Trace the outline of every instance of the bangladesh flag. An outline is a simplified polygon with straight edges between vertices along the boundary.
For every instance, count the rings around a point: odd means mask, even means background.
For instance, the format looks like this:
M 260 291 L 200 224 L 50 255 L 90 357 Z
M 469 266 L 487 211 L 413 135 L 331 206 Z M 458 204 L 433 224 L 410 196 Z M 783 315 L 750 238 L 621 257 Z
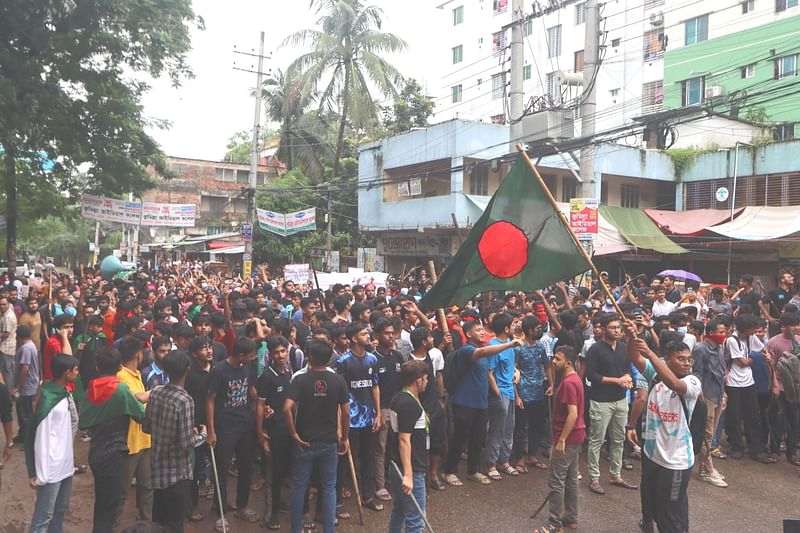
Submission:
M 143 404 L 138 401 L 126 384 L 122 383 L 116 376 L 105 376 L 90 380 L 86 396 L 86 400 L 82 405 L 79 422 L 79 428 L 87 429 L 118 416 L 127 415 L 139 422 L 143 420 L 145 409 Z
M 503 181 L 453 259 L 431 290 L 423 297 L 422 302 L 428 308 L 443 307 L 454 304 L 461 305 L 479 292 L 516 290 L 529 291 L 540 289 L 588 270 L 590 266 L 580 253 L 567 228 L 550 203 L 544 191 L 521 156 Z

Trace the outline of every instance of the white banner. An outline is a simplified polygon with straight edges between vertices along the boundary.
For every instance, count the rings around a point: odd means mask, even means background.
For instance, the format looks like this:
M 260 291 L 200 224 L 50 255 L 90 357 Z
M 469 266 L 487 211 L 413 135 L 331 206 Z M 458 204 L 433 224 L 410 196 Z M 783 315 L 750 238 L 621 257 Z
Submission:
M 385 287 L 388 274 L 380 272 L 366 272 L 356 273 L 352 272 L 344 273 L 333 272 L 331 273 L 317 272 L 317 276 L 321 290 L 326 290 L 338 283 L 343 284 L 348 284 L 352 286 L 358 284 L 364 286 L 371 283 L 377 287 Z
M 142 203 L 88 195 L 84 195 L 82 199 L 81 214 L 84 218 L 101 221 L 147 226 L 188 227 L 194 227 L 197 207 L 193 204 L 166 204 L 145 202 L 142 209 Z
M 300 285 L 306 285 L 309 280 L 312 276 L 309 264 L 288 264 L 284 266 L 284 280 L 290 280 Z
M 286 236 L 305 231 L 316 230 L 316 207 L 304 210 L 285 214 L 260 209 L 256 209 L 259 226 L 263 229 L 277 234 L 282 236 Z

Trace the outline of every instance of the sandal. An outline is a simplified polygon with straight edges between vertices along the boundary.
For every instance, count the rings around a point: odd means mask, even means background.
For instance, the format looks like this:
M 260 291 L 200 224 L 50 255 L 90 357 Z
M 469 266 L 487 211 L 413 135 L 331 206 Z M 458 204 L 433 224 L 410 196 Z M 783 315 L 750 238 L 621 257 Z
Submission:
M 493 468 L 487 471 L 487 475 L 486 476 L 491 480 L 496 481 L 500 481 L 502 480 L 502 476 L 500 474 L 497 470 Z
M 440 479 L 436 478 L 432 480 L 431 481 L 429 485 L 430 487 L 431 488 L 438 491 L 444 491 L 446 490 L 446 486 Z
M 188 520 L 194 522 L 198 522 L 203 520 L 204 516 L 199 512 L 197 511 L 193 511 L 187 518 Z
M 272 515 L 266 523 L 265 526 L 267 529 L 274 530 L 279 530 L 281 526 L 280 522 L 277 516 L 273 515 Z
M 521 463 L 517 463 L 515 467 L 516 470 L 521 474 L 525 474 L 529 473 L 529 471 L 525 465 Z
M 462 486 L 463 482 L 454 474 L 445 474 L 443 478 L 445 482 L 449 485 L 454 486 Z
M 345 510 L 344 509 L 343 505 L 340 504 L 336 506 L 336 512 L 335 517 L 338 519 L 345 520 L 349 520 L 351 517 L 350 513 Z
M 545 463 L 535 458 L 531 461 L 528 461 L 527 464 L 532 467 L 544 470 L 548 470 L 548 465 Z
M 307 513 L 303 515 L 303 529 L 304 533 L 316 531 L 317 527 L 316 523 L 314 518 L 313 520 L 310 515 Z
M 502 468 L 500 471 L 505 474 L 512 477 L 520 475 L 519 474 L 519 473 L 515 468 L 510 465 L 507 466 Z
M 559 528 L 549 523 L 548 525 L 540 527 L 534 530 L 534 533 L 563 533 L 563 528 Z
M 792 456 L 788 458 L 787 457 L 787 462 L 792 465 L 796 466 L 800 466 L 800 458 L 799 460 L 797 456 Z
M 567 521 L 563 524 L 565 528 L 572 529 L 577 529 L 578 527 L 578 523 L 573 521 Z
M 88 465 L 83 464 L 79 464 L 74 467 L 74 474 L 76 475 L 83 474 L 87 473 L 90 469 Z
M 259 520 L 258 515 L 253 511 L 245 507 L 235 510 L 234 516 L 246 522 L 251 523 L 257 523 Z
M 375 495 L 378 499 L 382 501 L 387 502 L 392 500 L 392 496 L 391 495 L 385 488 L 383 488 L 377 491 L 376 491 Z
M 468 479 L 479 483 L 485 485 L 491 484 L 491 480 L 486 476 L 479 472 L 468 475 Z M 498 474 L 495 470 L 495 474 L 499 477 L 499 472 Z
M 230 527 L 228 522 L 225 518 L 221 518 L 216 521 L 215 526 L 215 531 L 218 533 L 223 533 L 223 531 L 230 531 Z
M 362 503 L 362 506 L 375 512 L 379 512 L 384 510 L 384 506 L 380 502 L 373 498 L 372 498 Z

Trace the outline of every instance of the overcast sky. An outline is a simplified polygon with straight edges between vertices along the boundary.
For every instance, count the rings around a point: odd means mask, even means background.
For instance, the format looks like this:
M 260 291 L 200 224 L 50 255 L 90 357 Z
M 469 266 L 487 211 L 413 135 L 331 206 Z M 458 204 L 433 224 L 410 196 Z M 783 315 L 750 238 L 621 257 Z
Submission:
M 286 67 L 302 50 L 278 47 L 284 38 L 296 30 L 315 27 L 316 16 L 309 8 L 309 0 L 194 0 L 195 12 L 205 19 L 206 31 L 194 31 L 192 36 L 193 49 L 188 58 L 196 77 L 175 90 L 165 79 L 154 82 L 152 90 L 144 97 L 145 113 L 151 117 L 172 122 L 171 129 L 150 131 L 167 155 L 203 159 L 218 160 L 223 157 L 227 139 L 235 132 L 253 127 L 254 103 L 249 93 L 255 85 L 255 74 L 234 70 L 233 65 L 255 71 L 257 58 L 235 54 L 234 49 L 257 52 L 260 31 L 265 31 L 265 56 L 272 52 L 272 58 L 265 61 L 265 70 Z M 384 31 L 395 33 L 409 44 L 408 51 L 391 59 L 404 75 L 423 81 L 435 81 L 430 74 L 432 67 L 426 59 L 429 54 L 433 32 L 427 31 L 441 13 L 435 9 L 436 0 L 374 0 L 365 2 L 384 9 Z

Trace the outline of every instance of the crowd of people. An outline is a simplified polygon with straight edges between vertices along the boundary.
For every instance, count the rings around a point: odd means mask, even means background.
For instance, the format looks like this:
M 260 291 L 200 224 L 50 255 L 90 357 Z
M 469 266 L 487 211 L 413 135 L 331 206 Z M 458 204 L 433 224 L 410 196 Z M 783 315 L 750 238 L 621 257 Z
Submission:
M 272 275 L 264 265 L 251 279 L 206 271 L 201 264 L 185 263 L 108 281 L 92 268 L 75 275 L 33 276 L 0 284 L 0 418 L 6 438 L 5 461 L 17 444 L 24 447 L 30 485 L 37 493 L 30 531 L 61 531 L 74 475 L 91 470 L 94 480 L 93 532 L 116 532 L 129 491 L 134 493 L 138 518 L 180 533 L 186 521 L 204 520 L 202 500 L 211 500 L 217 531 L 232 530 L 228 517 L 280 530 L 280 513 L 289 513 L 292 532 L 333 529 L 350 518 L 348 499 L 376 513 L 391 505 L 388 531 L 423 532 L 428 494 L 457 489 L 467 480 L 484 486 L 537 469 L 548 470 L 549 518 L 537 531 L 554 532 L 578 526 L 577 486 L 584 476 L 591 492 L 601 497 L 609 486 L 641 492 L 641 531 L 688 532 L 687 488 L 691 475 L 720 489 L 728 486 L 718 460 L 748 458 L 768 466 L 784 457 L 796 467 L 800 405 L 800 302 L 791 272 L 781 272 L 776 289 L 757 292 L 752 275 L 742 276 L 737 287 L 709 287 L 664 277 L 638 276 L 616 285 L 603 273 L 594 283 L 562 282 L 548 289 L 479 295 L 465 306 L 426 310 L 420 300 L 431 283 L 424 274 L 412 281 L 391 279 L 388 287 L 335 285 L 323 291 Z M 74 438 L 89 442 L 88 466 L 75 463 Z M 265 491 L 264 517 L 250 507 L 251 494 Z M 637 459 L 642 462 L 640 483 L 623 476 Z M 228 497 L 228 476 L 235 476 L 236 498 Z M 601 480 L 602 456 L 608 458 L 608 477 Z M 586 449 L 585 471 L 578 460 Z

